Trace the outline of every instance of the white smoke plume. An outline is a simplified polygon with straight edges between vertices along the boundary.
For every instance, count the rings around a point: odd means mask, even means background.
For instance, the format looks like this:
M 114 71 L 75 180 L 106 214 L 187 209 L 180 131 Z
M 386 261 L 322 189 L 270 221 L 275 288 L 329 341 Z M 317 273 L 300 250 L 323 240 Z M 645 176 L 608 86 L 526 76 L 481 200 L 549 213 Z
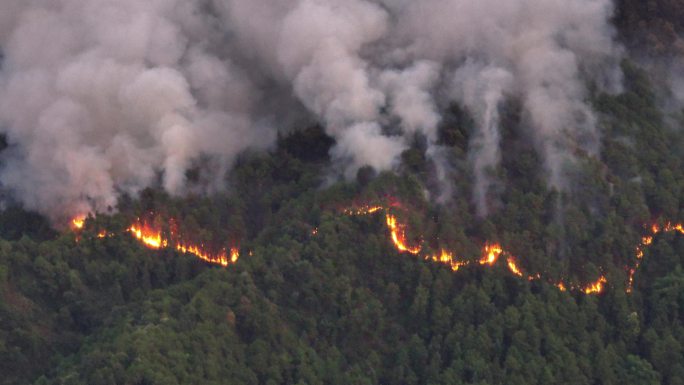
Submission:
M 522 100 L 528 126 L 545 162 L 551 186 L 563 188 L 565 165 L 579 149 L 595 155 L 600 135 L 586 100 L 586 80 L 611 89 L 621 82 L 617 65 L 621 53 L 609 22 L 612 11 L 611 0 L 426 0 L 415 2 L 396 0 L 149 0 L 4 0 L 0 5 L 0 46 L 5 57 L 0 70 L 0 127 L 6 134 L 11 147 L 3 153 L 0 183 L 29 208 L 48 214 L 54 219 L 115 206 L 120 192 L 135 193 L 158 182 L 175 195 L 188 191 L 184 173 L 200 159 L 209 159 L 216 184 L 207 188 L 222 188 L 222 176 L 242 150 L 270 148 L 290 117 L 301 113 L 299 105 L 321 122 L 336 142 L 331 154 L 342 174 L 349 177 L 366 164 L 380 170 L 392 169 L 415 135 L 424 135 L 434 162 L 442 162 L 444 153 L 437 144 L 441 108 L 455 101 L 466 105 L 479 125 L 472 141 L 470 158 L 476 178 L 475 197 L 478 214 L 487 215 L 487 191 L 494 182 L 488 171 L 497 167 L 500 157 L 498 106 L 507 96 Z M 442 178 L 449 178 L 444 167 L 439 167 Z
M 500 162 L 500 149 L 499 114 L 500 104 L 504 101 L 505 93 L 510 92 L 513 79 L 512 74 L 504 69 L 490 66 L 483 66 L 471 63 L 467 63 L 456 71 L 454 82 L 454 89 L 457 99 L 462 101 L 473 115 L 478 125 L 478 130 L 472 137 L 470 145 L 471 150 L 469 154 L 472 159 L 474 177 L 475 177 L 473 196 L 475 201 L 477 214 L 484 217 L 489 211 L 488 198 L 487 193 L 495 182 L 492 174 Z

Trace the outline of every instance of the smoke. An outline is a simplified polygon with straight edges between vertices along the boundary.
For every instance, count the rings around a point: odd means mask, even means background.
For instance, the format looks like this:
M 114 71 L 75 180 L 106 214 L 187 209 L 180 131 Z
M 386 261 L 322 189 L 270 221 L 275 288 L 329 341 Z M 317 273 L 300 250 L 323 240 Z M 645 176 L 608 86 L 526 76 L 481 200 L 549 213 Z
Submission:
M 4 0 L 0 6 L 0 46 L 5 57 L 0 70 L 0 126 L 6 133 L 11 148 L 3 152 L 0 182 L 29 208 L 48 214 L 55 220 L 77 213 L 106 210 L 115 205 L 119 193 L 137 194 L 142 188 L 159 183 L 172 194 L 185 194 L 190 188 L 185 177 L 187 170 L 206 158 L 207 190 L 222 188 L 224 175 L 241 151 L 268 149 L 293 116 L 307 114 L 321 122 L 337 143 L 330 152 L 340 174 L 349 177 L 366 164 L 380 170 L 392 169 L 416 135 L 425 136 L 428 156 L 436 163 L 440 176 L 447 185 L 450 177 L 444 149 L 438 145 L 438 128 L 444 106 L 457 101 L 468 108 L 478 124 L 468 154 L 475 178 L 474 197 L 479 215 L 488 214 L 487 198 L 500 157 L 498 108 L 507 96 L 521 99 L 530 133 L 545 162 L 551 187 L 564 188 L 566 168 L 579 150 L 595 156 L 600 144 L 594 116 L 586 101 L 586 84 L 589 80 L 606 89 L 618 89 L 621 80 L 617 63 L 621 54 L 609 22 L 612 12 L 611 0 L 479 0 L 426 0 L 418 2 L 379 0 L 203 0 L 192 2 L 177 0 Z
M 215 43 L 222 33 L 215 18 L 179 1 L 94 1 L 61 0 L 52 2 L 3 2 L 0 8 L 2 18 L 0 42 L 7 56 L 0 77 L 0 120 L 6 131 L 11 148 L 4 153 L 0 181 L 30 208 L 48 214 L 54 219 L 80 212 L 101 211 L 116 205 L 117 195 L 122 192 L 133 193 L 160 180 L 165 189 L 174 194 L 182 194 L 186 189 L 185 172 L 201 154 L 214 157 L 223 165 L 230 164 L 238 153 L 248 147 L 267 148 L 274 140 L 276 133 L 255 123 L 251 113 L 258 91 Z
M 470 145 L 470 154 L 475 179 L 473 191 L 477 214 L 484 217 L 489 211 L 487 194 L 495 182 L 493 174 L 500 161 L 499 108 L 504 99 L 505 92 L 509 92 L 513 81 L 513 75 L 504 69 L 490 66 L 481 66 L 469 62 L 457 70 L 454 78 L 456 97 L 470 110 L 478 124 L 478 129 L 472 137 Z

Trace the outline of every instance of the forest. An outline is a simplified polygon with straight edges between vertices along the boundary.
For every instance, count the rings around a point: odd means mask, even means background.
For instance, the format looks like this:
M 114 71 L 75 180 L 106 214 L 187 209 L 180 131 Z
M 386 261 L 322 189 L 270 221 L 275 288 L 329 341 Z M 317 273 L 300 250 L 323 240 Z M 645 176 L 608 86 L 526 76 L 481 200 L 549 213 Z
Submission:
M 684 220 L 681 201 L 683 185 L 681 137 L 667 125 L 644 72 L 626 61 L 628 91 L 618 96 L 594 95 L 606 134 L 601 164 L 587 161 L 577 173 L 586 179 L 576 193 L 561 196 L 545 188 L 536 155 L 514 128 L 518 120 L 515 103 L 507 108 L 505 141 L 510 148 L 499 171 L 505 187 L 499 213 L 484 221 L 474 219 L 467 196 L 440 207 L 427 199 L 422 186 L 430 185 L 430 163 L 421 155 L 420 142 L 403 155 L 403 173 L 375 173 L 363 168 L 354 180 L 320 188 L 330 140 L 317 126 L 279 139 L 278 149 L 269 155 L 246 153 L 230 176 L 233 190 L 211 197 L 174 198 L 151 188 L 135 199 L 122 199 L 118 213 L 86 218 L 81 230 L 55 232 L 43 217 L 12 207 L 0 216 L 0 296 L 0 362 L 3 384 L 299 384 L 504 384 L 684 384 L 684 236 L 676 231 L 657 235 L 644 251 L 631 293 L 627 293 L 627 267 L 636 263 L 635 248 L 651 226 Z M 424 250 L 456 249 L 465 260 L 476 261 L 486 240 L 498 242 L 530 273 L 585 285 L 603 274 L 609 279 L 600 293 L 591 295 L 575 290 L 561 290 L 548 280 L 526 280 L 509 273 L 503 260 L 486 269 L 476 264 L 454 269 L 395 249 L 383 214 L 347 215 L 344 211 L 365 205 L 400 204 L 397 214 L 407 243 L 423 242 Z M 125 230 L 143 214 L 151 221 L 177 217 L 184 234 L 192 234 L 194 241 L 215 249 L 237 247 L 241 258 L 225 267 L 208 263 L 172 247 L 148 248 Z M 468 142 L 468 114 L 454 106 L 451 120 L 441 126 L 441 138 L 458 157 Z M 563 200 L 563 227 L 556 220 L 557 200 Z M 467 190 L 466 178 L 457 188 Z
M 563 192 L 547 188 L 540 157 L 524 133 L 521 102 L 512 97 L 501 110 L 502 146 L 494 213 L 483 220 L 475 214 L 470 194 L 474 178 L 468 167 L 467 150 L 475 124 L 467 109 L 454 103 L 439 125 L 439 144 L 448 149 L 453 168 L 463 177 L 454 181 L 452 198 L 442 203 L 433 199 L 443 188 L 435 178 L 435 163 L 426 156 L 425 141 L 417 135 L 410 148 L 402 153 L 398 172 L 378 172 L 363 166 L 352 180 L 328 180 L 332 139 L 319 124 L 277 137 L 277 146 L 269 152 L 244 152 L 227 176 L 225 192 L 171 196 L 161 188 L 148 188 L 137 196 L 123 194 L 115 211 L 78 218 L 71 228 L 56 229 L 47 218 L 13 204 L 0 211 L 0 385 L 346 384 L 607 385 L 611 384 L 684 385 L 684 165 L 684 112 L 664 109 L 652 76 L 636 60 L 623 60 L 624 91 L 613 95 L 591 87 L 590 102 L 598 117 L 603 139 L 599 158 L 578 156 L 572 187 Z M 679 1 L 621 1 L 614 21 L 630 50 L 681 51 L 684 15 Z M 186 176 L 191 182 L 200 173 L 190 169 Z

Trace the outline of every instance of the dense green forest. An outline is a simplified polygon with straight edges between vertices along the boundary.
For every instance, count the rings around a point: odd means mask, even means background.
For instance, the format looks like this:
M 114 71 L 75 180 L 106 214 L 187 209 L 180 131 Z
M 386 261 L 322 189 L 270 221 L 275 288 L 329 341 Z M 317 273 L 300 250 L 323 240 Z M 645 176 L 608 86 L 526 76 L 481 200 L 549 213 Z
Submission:
M 499 174 L 505 185 L 499 210 L 486 221 L 475 219 L 466 193 L 441 206 L 426 198 L 424 189 L 434 183 L 430 163 L 424 156 L 419 142 L 403 155 L 403 173 L 374 175 L 371 169 L 361 169 L 356 180 L 322 187 L 330 141 L 317 126 L 280 139 L 278 149 L 269 154 L 245 154 L 230 176 L 231 191 L 210 197 L 173 198 L 151 189 L 135 199 L 123 198 L 117 214 L 88 218 L 82 232 L 54 232 L 43 218 L 17 208 L 5 210 L 0 217 L 0 383 L 5 384 L 462 384 L 684 384 L 684 237 L 676 233 L 659 235 L 646 251 L 631 294 L 625 293 L 626 267 L 634 263 L 634 248 L 650 223 L 684 219 L 682 200 L 684 185 L 682 142 L 678 131 L 665 123 L 675 117 L 662 115 L 645 73 L 625 62 L 627 92 L 617 96 L 593 95 L 605 134 L 600 163 L 590 159 L 578 165 L 579 189 L 562 195 L 546 190 L 539 159 L 519 131 L 519 107 L 511 101 L 504 120 L 507 149 Z M 401 201 L 409 238 L 423 237 L 430 248 L 436 240 L 470 258 L 477 258 L 482 241 L 495 240 L 520 257 L 524 270 L 586 283 L 605 273 L 609 286 L 597 297 L 560 289 L 543 281 L 528 281 L 508 274 L 502 262 L 490 270 L 471 265 L 454 273 L 447 267 L 397 252 L 390 242 L 382 215 L 348 216 L 341 211 L 350 205 L 388 200 Z M 213 266 L 169 248 L 149 251 L 124 231 L 137 216 L 152 212 L 157 216 L 179 218 L 187 232 L 216 247 L 239 245 L 242 258 L 226 268 Z M 441 138 L 457 159 L 463 159 L 472 127 L 466 112 L 455 107 L 441 128 Z M 469 191 L 469 176 L 457 182 L 456 191 Z M 562 202 L 562 222 L 558 218 L 558 201 Z M 98 239 L 103 228 L 113 235 Z
M 495 212 L 484 221 L 475 217 L 469 193 L 473 180 L 465 155 L 474 126 L 467 111 L 454 104 L 440 126 L 440 143 L 449 149 L 453 169 L 464 177 L 455 180 L 453 199 L 439 204 L 432 198 L 441 189 L 420 137 L 402 156 L 401 173 L 378 173 L 363 167 L 353 181 L 327 181 L 331 140 L 317 125 L 279 138 L 277 148 L 268 153 L 243 153 L 226 181 L 228 191 L 210 196 L 170 197 L 159 189 L 147 189 L 138 197 L 122 197 L 116 213 L 88 217 L 82 231 L 56 231 L 45 218 L 14 206 L 0 211 L 0 385 L 31 384 L 135 385 L 158 384 L 545 384 L 653 384 L 684 385 L 684 235 L 674 232 L 659 234 L 645 251 L 630 294 L 626 292 L 629 266 L 635 266 L 635 248 L 651 225 L 684 222 L 684 113 L 663 113 L 648 74 L 628 59 L 623 64 L 625 91 L 617 96 L 596 92 L 590 96 L 603 132 L 600 160 L 578 155 L 572 188 L 562 193 L 547 189 L 541 160 L 523 131 L 520 103 L 510 99 L 502 112 L 504 156 L 496 177 L 501 181 Z M 487 270 L 475 264 L 453 271 L 449 267 L 397 251 L 390 239 L 383 215 L 345 216 L 346 207 L 400 201 L 399 215 L 410 241 L 423 240 L 426 250 L 455 249 L 467 260 L 478 260 L 484 242 L 498 242 L 516 257 L 526 272 L 550 278 L 531 281 L 510 275 L 503 260 Z M 616 17 L 617 26 L 634 47 L 645 45 L 658 52 L 679 47 L 684 8 L 675 1 L 622 1 Z M 241 259 L 226 267 L 212 265 L 170 247 L 148 250 L 125 230 L 144 214 L 153 218 L 176 218 L 186 234 L 214 249 L 238 247 Z M 606 275 L 606 288 L 598 296 L 559 290 L 551 281 L 590 283 Z M 644 34 L 628 34 L 643 27 Z

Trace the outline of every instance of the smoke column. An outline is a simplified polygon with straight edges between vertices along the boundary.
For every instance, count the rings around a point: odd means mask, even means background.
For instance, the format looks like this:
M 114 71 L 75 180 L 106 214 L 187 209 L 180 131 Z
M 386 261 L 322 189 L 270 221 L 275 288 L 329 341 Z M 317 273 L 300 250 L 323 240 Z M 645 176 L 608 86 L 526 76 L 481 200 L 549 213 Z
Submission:
M 27 206 L 58 221 L 71 215 L 114 207 L 120 192 L 135 194 L 145 187 L 160 184 L 172 194 L 183 194 L 191 188 L 185 178 L 186 171 L 202 161 L 207 191 L 222 188 L 222 178 L 240 153 L 248 149 L 265 150 L 273 146 L 278 131 L 291 129 L 285 122 L 304 114 L 321 122 L 337 143 L 330 152 L 339 174 L 351 177 L 363 165 L 390 171 L 416 135 L 424 136 L 428 144 L 427 156 L 437 163 L 445 184 L 451 177 L 436 135 L 442 109 L 455 101 L 467 107 L 477 123 L 469 156 L 475 177 L 474 198 L 479 215 L 488 215 L 487 198 L 500 157 L 498 107 L 508 96 L 521 100 L 530 136 L 544 160 L 550 186 L 563 189 L 566 169 L 577 149 L 594 156 L 600 145 L 594 116 L 586 101 L 585 83 L 590 80 L 610 91 L 619 89 L 621 78 L 618 65 L 621 53 L 609 21 L 613 11 L 611 0 L 425 0 L 418 2 L 398 0 L 202 0 L 191 2 L 176 0 L 4 0 L 0 5 L 0 46 L 4 55 L 0 72 L 0 129 L 6 133 L 10 147 L 2 153 L 1 185 Z

